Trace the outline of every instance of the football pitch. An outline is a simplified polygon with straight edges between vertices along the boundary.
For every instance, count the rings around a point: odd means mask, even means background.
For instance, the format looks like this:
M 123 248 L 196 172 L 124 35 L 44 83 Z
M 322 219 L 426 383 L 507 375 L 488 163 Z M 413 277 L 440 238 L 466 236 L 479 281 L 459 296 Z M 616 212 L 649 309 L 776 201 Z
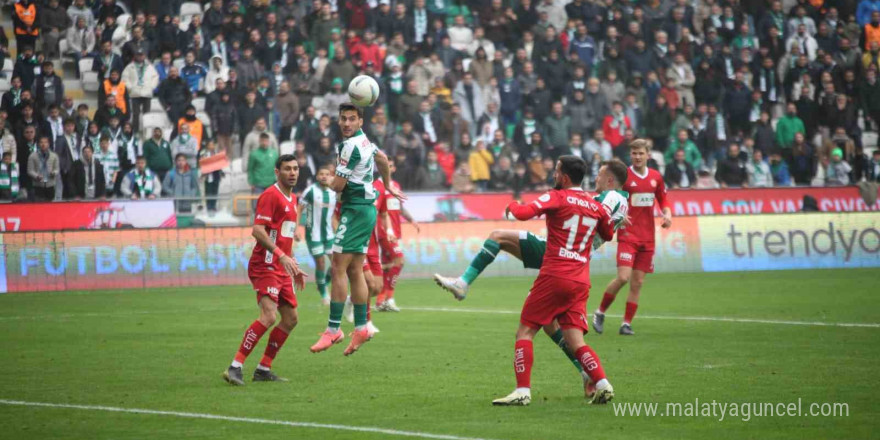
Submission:
M 648 276 L 631 338 L 616 334 L 625 301 L 624 291 L 608 312 L 605 335 L 588 334 L 586 338 L 599 355 L 617 396 L 611 405 L 586 405 L 579 373 L 543 333 L 536 337 L 531 406 L 523 408 L 493 407 L 490 400 L 508 394 L 515 386 L 512 364 L 514 333 L 531 278 L 481 278 L 461 304 L 427 280 L 401 281 L 396 297 L 401 313 L 372 313 L 381 333 L 349 359 L 341 355 L 345 343 L 315 355 L 307 350 L 326 325 L 327 309 L 321 306 L 312 283 L 300 296 L 300 323 L 275 360 L 274 371 L 292 381 L 285 383 L 251 383 L 249 379 L 265 345 L 265 336 L 245 365 L 246 387 L 231 387 L 220 378 L 238 346 L 245 328 L 258 316 L 253 294 L 247 286 L 0 295 L 0 432 L 8 439 L 278 438 L 341 439 L 432 438 L 440 439 L 683 438 L 870 438 L 880 429 L 877 370 L 880 357 L 880 308 L 876 296 L 880 273 L 873 269 L 696 274 L 660 274 Z M 730 405 L 757 404 L 799 404 L 801 414 L 775 416 L 750 408 L 750 417 L 730 415 Z M 597 306 L 609 276 L 594 276 L 589 311 Z M 655 416 L 623 414 L 641 403 L 660 405 Z M 836 405 L 837 416 L 809 415 L 812 404 Z M 678 414 L 663 413 L 669 404 L 682 410 Z M 714 400 L 714 415 L 703 411 Z M 721 404 L 729 405 L 722 421 Z

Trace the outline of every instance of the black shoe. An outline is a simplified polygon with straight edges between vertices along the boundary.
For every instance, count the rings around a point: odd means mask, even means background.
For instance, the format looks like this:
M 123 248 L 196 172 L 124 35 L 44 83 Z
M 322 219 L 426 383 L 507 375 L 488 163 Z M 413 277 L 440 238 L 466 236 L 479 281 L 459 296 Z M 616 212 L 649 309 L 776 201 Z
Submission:
M 619 332 L 620 335 L 634 335 L 634 331 L 632 329 L 630 324 L 625 323 L 621 325 Z
M 288 382 L 289 380 L 285 378 L 280 377 L 276 375 L 270 370 L 263 370 L 258 368 L 254 372 L 252 381 L 257 382 Z
M 241 386 L 245 385 L 243 378 L 242 371 L 241 367 L 235 367 L 231 366 L 223 373 L 223 377 L 229 384 L 234 385 Z
M 597 334 L 602 334 L 604 329 L 604 323 L 605 315 L 601 313 L 595 312 L 594 311 L 592 323 L 593 328 Z

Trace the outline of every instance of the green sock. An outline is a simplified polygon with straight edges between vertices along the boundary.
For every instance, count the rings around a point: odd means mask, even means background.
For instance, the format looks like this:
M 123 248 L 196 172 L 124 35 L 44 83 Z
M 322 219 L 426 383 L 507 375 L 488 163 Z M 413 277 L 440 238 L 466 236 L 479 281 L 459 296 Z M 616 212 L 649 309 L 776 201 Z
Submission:
M 354 313 L 355 327 L 358 328 L 367 325 L 367 318 L 368 304 L 364 304 L 353 304 Z
M 468 285 L 472 284 L 484 269 L 493 262 L 500 250 L 500 244 L 493 240 L 487 238 L 478 254 L 474 257 L 469 266 L 461 277 Z
M 327 270 L 325 276 L 325 285 L 331 285 L 332 275 L 330 270 Z
M 550 336 L 553 341 L 565 354 L 575 366 L 579 372 L 583 373 L 583 368 L 578 360 L 572 352 L 568 348 L 564 340 L 562 329 L 558 329 L 554 334 Z
M 345 305 L 345 302 L 339 302 L 331 301 L 330 306 L 330 313 L 328 321 L 328 328 L 338 330 L 341 324 L 342 317 Z
M 325 277 L 325 272 L 320 270 L 316 270 L 315 276 L 316 280 L 317 288 L 321 297 L 323 298 L 327 296 Z

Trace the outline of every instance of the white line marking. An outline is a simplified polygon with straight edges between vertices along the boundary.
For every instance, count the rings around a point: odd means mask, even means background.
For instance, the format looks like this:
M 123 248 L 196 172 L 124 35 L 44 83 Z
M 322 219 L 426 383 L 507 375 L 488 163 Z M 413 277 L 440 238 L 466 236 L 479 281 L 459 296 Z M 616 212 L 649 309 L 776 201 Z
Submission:
M 88 405 L 50 403 L 0 399 L 0 404 L 5 405 L 70 409 L 124 413 L 133 414 L 166 416 L 195 419 L 204 419 L 270 425 L 277 425 L 302 428 L 309 428 L 372 433 L 410 437 L 444 440 L 491 440 L 489 439 L 428 433 L 415 431 L 407 431 L 374 427 L 356 426 L 277 420 L 217 415 L 212 414 L 128 408 Z
M 880 328 L 880 323 L 858 323 L 807 321 L 777 320 L 744 318 L 699 316 L 644 315 L 639 315 L 640 319 L 678 320 L 685 321 L 704 321 L 766 324 L 811 326 L 838 327 L 875 328 Z M 513 314 L 517 315 L 521 313 L 520 311 L 511 310 L 489 309 L 455 308 L 451 307 L 406 307 L 402 310 L 417 311 L 436 312 L 500 314 Z M 605 314 L 609 317 L 622 317 L 622 315 Z

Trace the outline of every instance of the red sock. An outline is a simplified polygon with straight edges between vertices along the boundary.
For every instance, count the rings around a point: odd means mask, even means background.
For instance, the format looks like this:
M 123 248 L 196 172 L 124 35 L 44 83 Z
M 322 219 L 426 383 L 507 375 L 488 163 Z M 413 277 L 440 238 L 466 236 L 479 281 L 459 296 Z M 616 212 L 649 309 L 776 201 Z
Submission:
M 635 315 L 638 307 L 638 304 L 634 302 L 627 302 L 623 322 L 629 324 Z
M 576 351 L 576 356 L 583 368 L 587 373 L 593 382 L 594 383 L 606 378 L 605 374 L 598 357 L 591 347 L 587 345 L 584 345 Z
M 376 300 L 376 304 L 377 306 L 383 303 L 386 299 L 386 292 L 383 290 L 377 295 Z
M 605 292 L 598 311 L 599 313 L 604 314 L 607 309 L 613 302 L 615 298 L 615 295 Z
M 270 369 L 273 360 L 278 352 L 285 342 L 289 335 L 278 327 L 276 326 L 270 333 L 269 339 L 263 356 L 259 364 L 267 369 Z
M 393 298 L 394 293 L 397 281 L 402 270 L 402 266 L 394 266 L 385 272 L 384 284 L 384 288 L 386 292 L 386 298 L 389 299 Z
M 258 320 L 255 320 L 246 331 L 244 337 L 236 354 L 234 360 L 240 363 L 243 363 L 266 331 L 267 331 L 267 327 Z
M 533 343 L 529 340 L 517 340 L 515 344 L 515 349 L 514 366 L 517 384 L 517 388 L 530 388 L 530 379 L 533 362 Z

